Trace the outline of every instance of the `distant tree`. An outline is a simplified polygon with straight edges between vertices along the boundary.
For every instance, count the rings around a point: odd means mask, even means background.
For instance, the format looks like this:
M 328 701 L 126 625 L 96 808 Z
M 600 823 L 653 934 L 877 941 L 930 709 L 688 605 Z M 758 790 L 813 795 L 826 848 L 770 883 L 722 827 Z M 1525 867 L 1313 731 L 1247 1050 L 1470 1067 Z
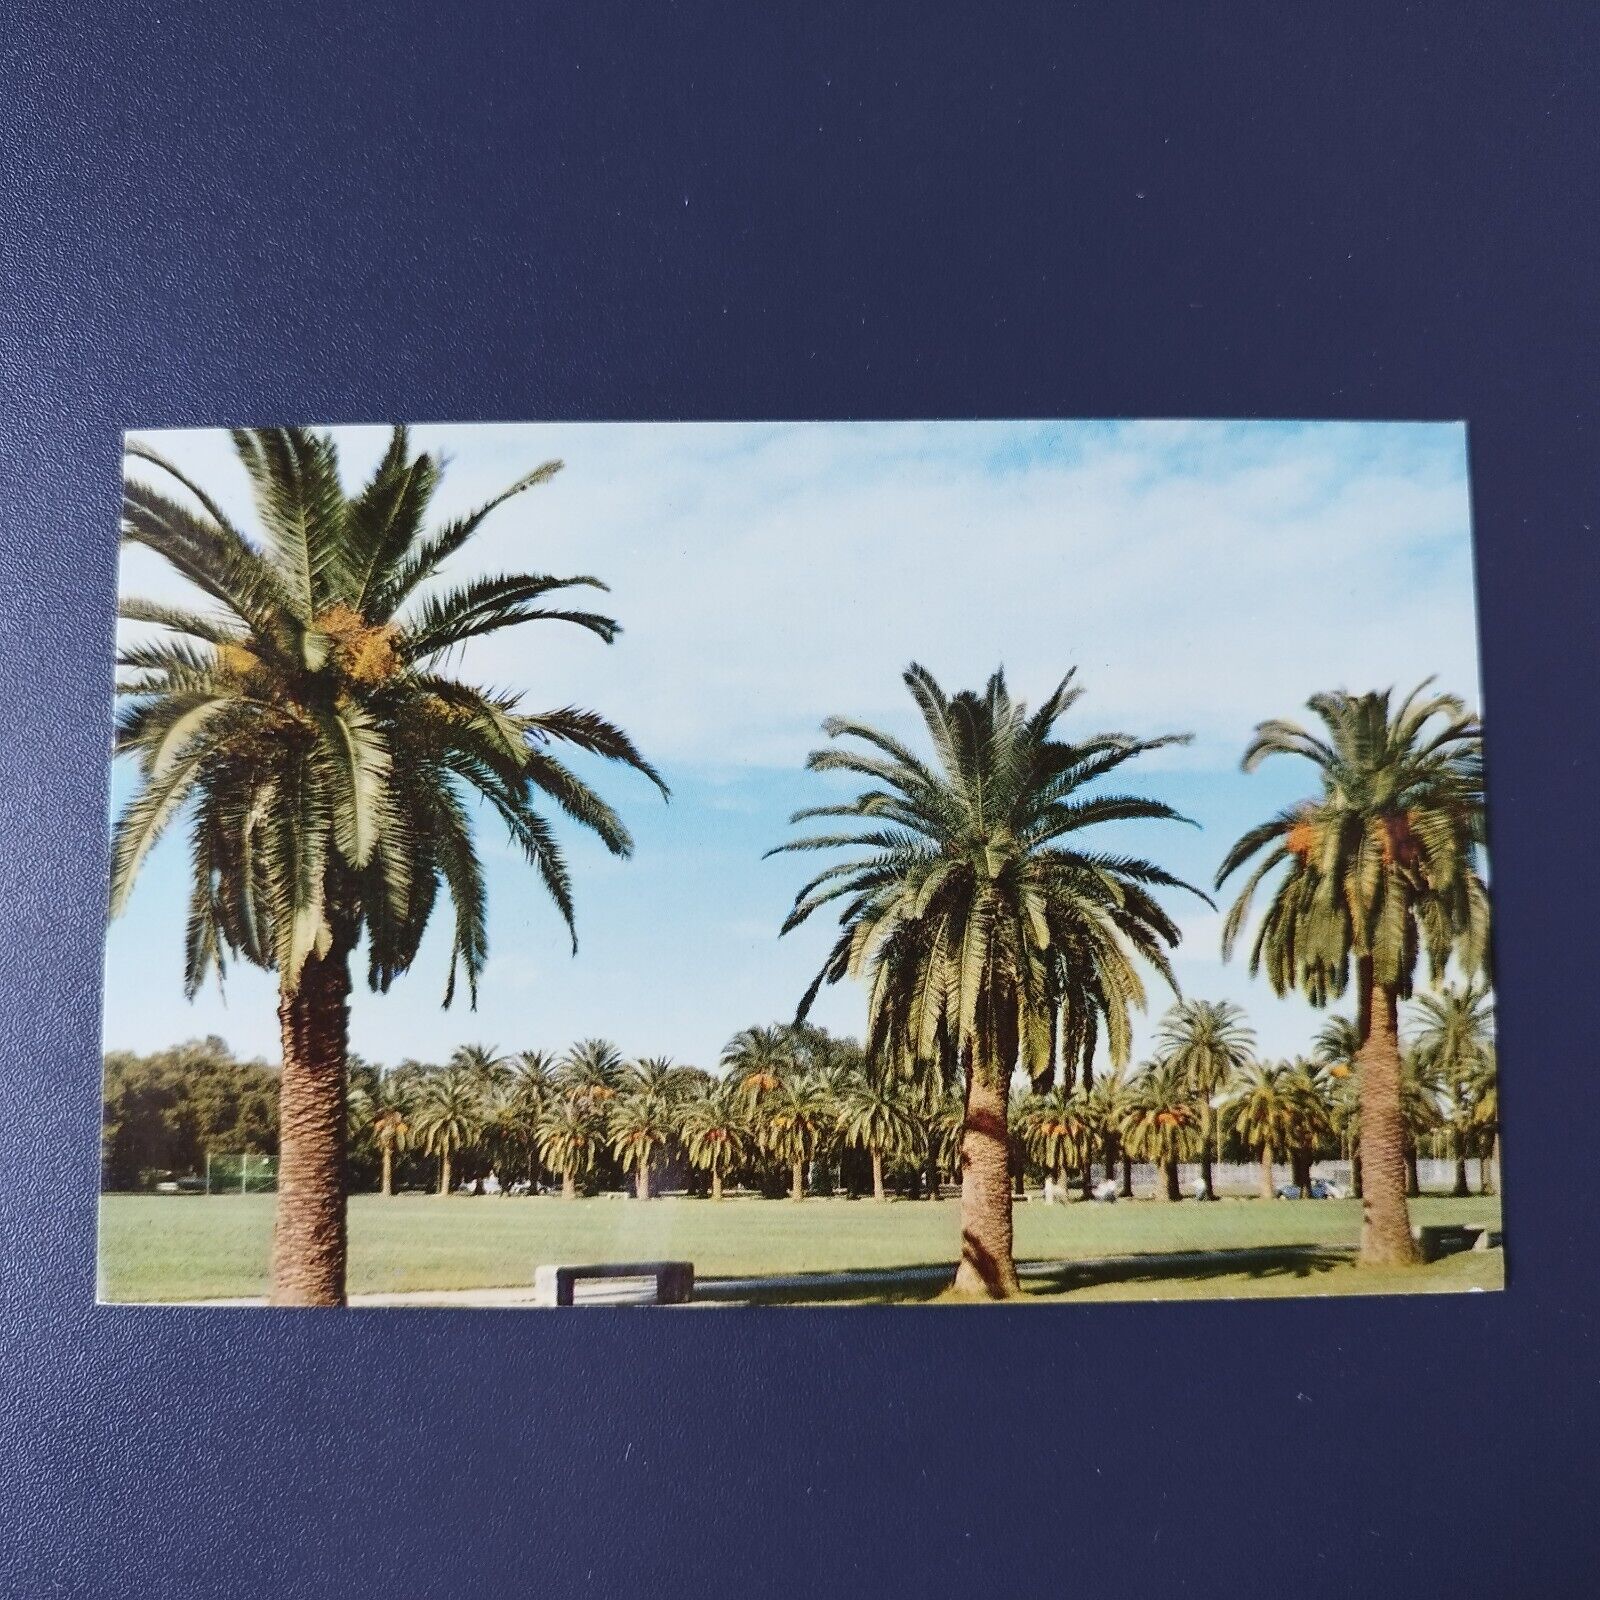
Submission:
M 637 1199 L 648 1200 L 651 1196 L 651 1169 L 656 1156 L 664 1150 L 677 1128 L 677 1098 L 663 1086 L 651 1087 L 648 1078 L 625 1087 L 609 1105 L 606 1126 L 610 1149 L 625 1171 L 635 1173 Z
M 439 1159 L 439 1195 L 451 1194 L 452 1160 L 455 1154 L 474 1142 L 482 1125 L 482 1101 L 466 1069 L 454 1066 L 434 1075 L 425 1082 L 413 1109 L 412 1127 L 422 1150 Z
M 1168 1061 L 1148 1062 L 1127 1085 L 1119 1129 L 1124 1146 L 1133 1159 L 1153 1163 L 1161 1174 L 1156 1196 L 1169 1201 L 1182 1199 L 1177 1164 L 1192 1155 L 1201 1141 L 1203 1124 L 1189 1081 L 1180 1069 Z
M 556 1081 L 563 1092 L 570 1098 L 584 1099 L 600 1110 L 618 1094 L 623 1064 L 620 1052 L 608 1039 L 591 1038 L 574 1044 L 560 1060 L 556 1069 Z
M 562 1178 L 562 1196 L 564 1200 L 576 1200 L 578 1180 L 593 1172 L 604 1135 L 604 1123 L 592 1097 L 579 1093 L 559 1096 L 547 1106 L 538 1123 L 538 1139 L 544 1163 Z
M 1440 1090 L 1445 1103 L 1444 1122 L 1451 1132 L 1455 1170 L 1454 1195 L 1464 1197 L 1468 1194 L 1467 1165 L 1475 1134 L 1474 1096 L 1478 1078 L 1493 1038 L 1493 1000 L 1486 985 L 1477 980 L 1463 986 L 1447 983 L 1434 992 L 1418 996 L 1411 1010 L 1412 1045 Z
M 845 1146 L 867 1150 L 871 1158 L 874 1200 L 881 1203 L 887 1199 L 884 1180 L 885 1161 L 915 1156 L 920 1132 L 905 1083 L 892 1077 L 872 1078 L 854 1074 L 837 1102 L 839 1134 Z
M 1237 1073 L 1252 1061 L 1256 1041 L 1241 1008 L 1230 1001 L 1181 1000 L 1164 1015 L 1157 1034 L 1157 1048 L 1191 1090 L 1202 1122 L 1198 1147 L 1204 1201 L 1216 1200 L 1212 1167 L 1213 1146 L 1220 1123 L 1213 1108 L 1217 1097 Z
M 684 1100 L 680 1130 L 690 1164 L 710 1176 L 713 1200 L 722 1200 L 725 1180 L 747 1155 L 752 1141 L 741 1085 L 731 1079 L 711 1079 L 699 1086 Z
M 811 1074 L 792 1073 L 762 1095 L 756 1114 L 757 1139 L 762 1149 L 791 1168 L 791 1199 L 798 1202 L 805 1197 L 805 1171 L 829 1138 L 838 1114 L 825 1090 Z

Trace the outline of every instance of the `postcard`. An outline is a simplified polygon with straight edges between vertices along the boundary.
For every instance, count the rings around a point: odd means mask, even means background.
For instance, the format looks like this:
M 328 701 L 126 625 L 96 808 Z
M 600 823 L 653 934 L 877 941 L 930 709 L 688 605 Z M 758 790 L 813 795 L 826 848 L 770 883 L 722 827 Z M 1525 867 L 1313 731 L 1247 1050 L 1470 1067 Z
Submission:
M 1502 1288 L 1500 1132 L 1467 437 L 1462 423 L 1149 421 L 437 425 L 130 432 L 125 439 L 105 995 L 100 1297 L 105 1302 L 294 1306 L 907 1305 L 1455 1292 Z

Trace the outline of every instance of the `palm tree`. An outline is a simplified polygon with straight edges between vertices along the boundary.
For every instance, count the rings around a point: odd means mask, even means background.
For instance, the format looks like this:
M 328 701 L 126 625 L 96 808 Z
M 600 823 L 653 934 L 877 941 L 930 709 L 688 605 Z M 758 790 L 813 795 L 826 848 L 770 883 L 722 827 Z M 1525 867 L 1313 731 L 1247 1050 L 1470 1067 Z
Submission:
M 622 1076 L 623 1061 L 617 1047 L 608 1040 L 593 1038 L 581 1041 L 572 1046 L 557 1065 L 556 1080 L 567 1097 L 583 1100 L 600 1109 L 618 1094 Z
M 765 1095 L 775 1090 L 783 1078 L 797 1069 L 795 1037 L 791 1029 L 753 1026 L 740 1031 L 730 1040 L 722 1052 L 721 1062 L 730 1079 L 738 1085 L 748 1110 Z
M 1466 1165 L 1475 1131 L 1474 1092 L 1485 1054 L 1493 1038 L 1492 1000 L 1486 987 L 1475 980 L 1464 986 L 1445 984 L 1437 992 L 1420 996 L 1414 1003 L 1412 1048 L 1426 1061 L 1447 1102 L 1445 1121 L 1451 1130 L 1455 1165 L 1454 1195 L 1465 1198 L 1469 1192 Z
M 1187 1075 L 1171 1061 L 1154 1061 L 1146 1064 L 1127 1086 L 1119 1129 L 1124 1146 L 1132 1158 L 1154 1164 L 1161 1173 L 1156 1196 L 1171 1202 L 1182 1199 L 1177 1164 L 1190 1156 L 1203 1138 L 1204 1123 Z
M 677 1128 L 676 1099 L 657 1089 L 634 1086 L 623 1090 L 611 1104 L 607 1116 L 607 1132 L 610 1149 L 625 1171 L 636 1174 L 636 1195 L 641 1201 L 650 1199 L 650 1180 L 652 1163 L 657 1152 L 663 1150 Z
M 708 1080 L 684 1101 L 680 1130 L 688 1160 L 695 1168 L 710 1174 L 713 1200 L 722 1200 L 724 1180 L 747 1154 L 750 1143 L 749 1127 L 740 1085 L 727 1078 Z
M 868 1050 L 876 1059 L 902 1061 L 913 1073 L 961 1074 L 966 1091 L 962 1162 L 962 1245 L 956 1292 L 1002 1299 L 1020 1292 L 1013 1254 L 1006 1097 L 1018 1061 L 1037 1082 L 1051 1071 L 1054 1040 L 1082 1054 L 1103 1030 L 1115 1064 L 1129 1052 L 1131 1010 L 1146 1000 L 1136 958 L 1141 956 L 1175 988 L 1166 952 L 1179 941 L 1178 930 L 1149 889 L 1181 884 L 1150 862 L 1092 849 L 1082 837 L 1098 823 L 1177 818 L 1170 806 L 1138 796 L 1085 794 L 1086 787 L 1141 754 L 1172 742 L 1103 734 L 1075 744 L 1052 738 L 1056 724 L 1079 696 L 1069 675 L 1031 716 L 996 672 L 983 692 L 948 696 L 922 667 L 913 665 L 904 675 L 934 750 L 931 765 L 891 734 L 841 718 L 823 724 L 830 737 L 853 743 L 812 753 L 811 770 L 849 772 L 867 785 L 853 800 L 803 810 L 792 820 L 845 819 L 856 826 L 790 842 L 778 849 L 850 852 L 801 888 L 783 931 L 794 929 L 822 906 L 843 899 L 840 936 L 798 1009 L 803 1018 L 821 984 L 859 976 L 869 985 Z
M 510 1059 L 501 1055 L 497 1047 L 474 1044 L 460 1046 L 451 1055 L 449 1065 L 461 1070 L 475 1089 L 481 1094 L 486 1096 L 504 1087 L 511 1081 L 513 1070 Z
M 1055 1182 L 1063 1187 L 1068 1169 L 1079 1168 L 1088 1176 L 1100 1127 L 1092 1091 L 1058 1084 L 1045 1094 L 1032 1094 L 1024 1101 L 1017 1119 L 1018 1129 L 1030 1158 L 1053 1174 Z
M 1497 1051 L 1492 1041 L 1486 1048 L 1472 1085 L 1473 1121 L 1480 1141 L 1480 1193 L 1489 1194 L 1502 1190 L 1500 1158 L 1500 1124 L 1498 1101 Z
M 1278 1156 L 1288 1158 L 1318 1138 L 1327 1127 L 1327 1113 L 1304 1066 L 1287 1062 L 1251 1064 L 1241 1071 L 1223 1105 L 1224 1115 L 1243 1146 L 1260 1152 L 1261 1165 L 1260 1196 L 1265 1199 L 1275 1198 L 1273 1163 Z
M 1108 1182 L 1113 1179 L 1119 1159 L 1121 1167 L 1119 1192 L 1123 1198 L 1133 1198 L 1131 1159 L 1123 1147 L 1120 1129 L 1128 1108 L 1130 1093 L 1125 1069 L 1119 1068 L 1108 1076 L 1098 1080 L 1088 1092 L 1089 1114 L 1100 1131 L 1105 1175 Z M 1092 1174 L 1088 1174 L 1090 1190 L 1092 1188 Z
M 577 1180 L 593 1171 L 604 1133 L 604 1123 L 591 1098 L 580 1095 L 562 1095 L 546 1106 L 537 1123 L 537 1136 L 542 1158 L 547 1166 L 562 1177 L 562 1199 L 577 1199 Z
M 1425 953 L 1433 980 L 1439 982 L 1452 955 L 1469 974 L 1484 969 L 1488 952 L 1489 900 L 1477 867 L 1484 828 L 1480 724 L 1453 695 L 1424 695 L 1424 684 L 1391 709 L 1391 693 L 1318 693 L 1308 702 L 1327 730 L 1324 738 L 1284 720 L 1261 723 L 1242 760 L 1246 772 L 1274 753 L 1301 756 L 1316 768 L 1321 792 L 1245 833 L 1228 852 L 1217 875 L 1218 886 L 1253 857 L 1261 854 L 1224 924 L 1223 951 L 1226 958 L 1244 927 L 1254 892 L 1268 877 L 1283 869 L 1252 943 L 1251 971 L 1264 969 L 1275 993 L 1298 989 L 1319 1007 L 1355 983 L 1358 1013 L 1363 1189 L 1362 1262 L 1411 1263 L 1418 1259 L 1406 1207 L 1398 1006 L 1411 992 L 1419 955 Z
M 839 1134 L 845 1146 L 866 1149 L 871 1156 L 874 1201 L 885 1202 L 884 1159 L 898 1159 L 915 1154 L 921 1133 L 903 1082 L 892 1077 L 861 1075 L 845 1085 L 838 1101 Z
M 440 1160 L 439 1195 L 451 1194 L 452 1155 L 475 1142 L 482 1126 L 483 1108 L 481 1097 L 465 1070 L 453 1066 L 432 1075 L 424 1083 L 417 1099 L 412 1121 L 413 1130 L 423 1150 Z
M 1159 1049 L 1187 1085 L 1197 1101 L 1202 1122 L 1199 1152 L 1204 1200 L 1216 1200 L 1212 1166 L 1212 1147 L 1220 1136 L 1220 1121 L 1213 1115 L 1216 1099 L 1232 1078 L 1252 1061 L 1256 1040 L 1240 1007 L 1229 1001 L 1182 1000 L 1163 1017 L 1157 1036 Z
M 640 1058 L 624 1067 L 619 1076 L 619 1091 L 625 1094 L 641 1094 L 654 1096 L 670 1107 L 681 1103 L 694 1085 L 696 1069 L 675 1063 L 670 1057 L 657 1056 Z
M 381 1167 L 380 1193 L 386 1197 L 393 1197 L 393 1163 L 395 1154 L 405 1150 L 412 1130 L 409 1118 L 409 1100 L 402 1087 L 383 1073 L 372 1090 L 367 1091 L 366 1124 L 380 1153 Z
M 231 956 L 277 973 L 282 1044 L 280 1166 L 270 1295 L 274 1304 L 342 1305 L 345 1291 L 345 1117 L 351 955 L 365 944 L 370 985 L 381 992 L 412 965 L 442 888 L 455 909 L 446 1004 L 461 974 L 472 997 L 486 956 L 485 880 L 474 842 L 469 797 L 479 797 L 505 824 L 571 928 L 573 888 L 554 829 L 536 804 L 546 798 L 622 856 L 632 841 L 613 810 L 550 751 L 559 742 L 624 763 L 661 782 L 622 731 L 588 710 L 527 711 L 517 697 L 478 689 L 447 672 L 451 651 L 467 640 L 526 621 L 564 621 L 611 641 L 618 629 L 610 617 L 546 602 L 592 577 L 494 576 L 439 589 L 433 582 L 497 507 L 552 477 L 561 463 L 549 461 L 470 514 L 427 532 L 423 524 L 442 469 L 398 428 L 369 483 L 352 496 L 343 488 L 333 438 L 300 429 L 236 430 L 231 437 L 252 484 L 263 538 L 247 537 L 203 488 L 145 445 L 129 445 L 128 457 L 173 481 L 188 498 L 180 503 L 134 475 L 124 481 L 122 537 L 158 553 L 213 607 L 206 611 L 123 598 L 120 615 L 170 635 L 119 651 L 117 752 L 137 761 L 140 784 L 116 824 L 109 913 L 121 914 L 148 853 L 174 818 L 189 814 L 192 881 L 184 976 L 189 996 Z
M 791 1199 L 798 1202 L 805 1197 L 805 1169 L 820 1151 L 837 1120 L 837 1112 L 823 1085 L 812 1074 L 792 1073 L 763 1094 L 757 1112 L 757 1138 L 762 1150 L 791 1167 Z

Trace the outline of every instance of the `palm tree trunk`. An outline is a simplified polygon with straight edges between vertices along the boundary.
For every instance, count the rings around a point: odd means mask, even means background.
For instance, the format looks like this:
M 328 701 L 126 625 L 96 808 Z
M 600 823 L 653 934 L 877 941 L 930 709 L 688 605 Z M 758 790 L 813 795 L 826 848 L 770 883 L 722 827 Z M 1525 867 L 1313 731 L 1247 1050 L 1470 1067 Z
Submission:
M 1405 1193 L 1407 1198 L 1418 1198 L 1420 1194 L 1420 1183 L 1418 1154 L 1415 1145 L 1408 1141 L 1404 1152 L 1405 1174 Z
M 1134 1198 L 1132 1163 L 1130 1157 L 1124 1152 L 1121 1157 L 1121 1170 L 1120 1197 L 1128 1199 Z
M 1270 1146 L 1264 1146 L 1261 1155 L 1261 1171 L 1259 1189 L 1260 1198 L 1271 1200 L 1276 1196 L 1273 1179 L 1273 1152 Z
M 572 1169 L 562 1173 L 562 1200 L 567 1201 L 576 1201 L 577 1195 L 575 1173 Z
M 643 1159 L 640 1163 L 638 1171 L 636 1188 L 637 1198 L 641 1200 L 650 1200 L 650 1165 L 648 1159 Z
M 713 1168 L 711 1176 L 711 1198 L 717 1202 L 723 1199 L 722 1178 L 720 1170 Z
M 1398 1037 L 1396 995 L 1376 982 L 1370 957 L 1361 958 L 1358 968 L 1361 983 L 1360 1028 L 1362 1042 L 1357 1057 L 1360 1074 L 1360 1117 L 1364 1188 L 1360 1259 L 1363 1265 L 1414 1264 L 1420 1258 L 1412 1235 L 1406 1200 L 1408 1166 L 1406 1137 L 1401 1104 L 1401 1060 Z
M 803 1160 L 797 1160 L 792 1163 L 791 1199 L 797 1202 L 803 1200 L 805 1192 L 804 1180 L 805 1164 Z
M 883 1156 L 879 1150 L 871 1150 L 874 1200 L 881 1203 L 886 1200 L 883 1166 Z
M 1361 1199 L 1364 1194 L 1364 1176 L 1359 1141 L 1352 1152 L 1352 1190 L 1354 1198 Z
M 393 1197 L 393 1148 L 385 1143 L 381 1151 L 382 1165 L 381 1194 L 387 1197 Z
M 349 976 L 347 951 L 337 944 L 327 955 L 308 957 L 294 992 L 280 992 L 279 1014 L 283 1061 L 280 1082 L 280 1157 L 272 1259 L 271 1304 L 281 1306 L 343 1306 L 346 1295 L 347 1230 L 345 1201 L 347 1053 Z
M 447 1146 L 442 1152 L 441 1157 L 440 1179 L 438 1193 L 443 1196 L 449 1195 L 451 1191 L 451 1171 L 452 1167 L 450 1150 Z
M 1157 1185 L 1157 1197 L 1166 1202 L 1175 1202 L 1181 1200 L 1181 1190 L 1179 1181 L 1177 1161 L 1165 1158 L 1160 1164 L 1160 1180 Z
M 1455 1175 L 1452 1193 L 1454 1197 L 1464 1198 L 1469 1196 L 1470 1190 L 1467 1179 L 1467 1155 L 1464 1137 L 1457 1134 L 1455 1146 Z
M 1080 1195 L 1083 1200 L 1091 1200 L 1093 1192 L 1092 1161 L 1087 1148 L 1085 1152 L 1080 1183 Z
M 1502 1193 L 1503 1188 L 1500 1152 L 1500 1135 L 1497 1129 L 1493 1137 L 1490 1159 L 1492 1166 L 1485 1166 L 1484 1171 L 1486 1178 L 1492 1171 L 1492 1177 L 1487 1193 L 1498 1195 Z
M 1013 1231 L 1006 1087 L 1004 1081 L 992 1082 L 984 1071 L 971 1070 L 961 1147 L 962 1192 L 961 1197 L 962 1252 L 954 1283 L 956 1293 L 991 1299 L 1009 1298 L 1020 1292 L 1013 1254 Z

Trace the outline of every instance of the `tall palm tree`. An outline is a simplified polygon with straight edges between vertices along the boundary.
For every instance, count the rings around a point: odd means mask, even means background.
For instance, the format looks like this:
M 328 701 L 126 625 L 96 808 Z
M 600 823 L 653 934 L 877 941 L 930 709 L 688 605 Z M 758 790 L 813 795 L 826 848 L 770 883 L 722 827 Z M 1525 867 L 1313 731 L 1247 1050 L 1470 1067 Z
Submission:
M 606 1120 L 606 1128 L 610 1149 L 625 1171 L 635 1173 L 637 1199 L 649 1200 L 652 1164 L 658 1152 L 663 1151 L 676 1130 L 678 1122 L 676 1097 L 661 1090 L 636 1084 L 622 1090 L 610 1104 Z
M 577 1181 L 593 1171 L 605 1131 L 603 1120 L 592 1099 L 581 1095 L 562 1095 L 547 1104 L 537 1123 L 537 1136 L 542 1157 L 547 1167 L 562 1177 L 562 1199 L 571 1201 L 577 1199 Z
M 1097 1080 L 1088 1093 L 1090 1115 L 1100 1131 L 1105 1177 L 1110 1182 L 1114 1177 L 1119 1159 L 1121 1167 L 1119 1192 L 1125 1199 L 1133 1196 L 1131 1161 L 1123 1146 L 1120 1129 L 1127 1110 L 1130 1093 L 1125 1069 L 1119 1068 L 1108 1076 Z
M 791 1168 L 791 1199 L 798 1202 L 805 1198 L 805 1171 L 825 1144 L 837 1120 L 837 1111 L 821 1082 L 812 1074 L 792 1073 L 778 1081 L 777 1086 L 763 1094 L 756 1113 L 756 1133 L 760 1148 Z
M 461 1070 L 477 1092 L 486 1096 L 506 1086 L 512 1080 L 513 1070 L 511 1060 L 500 1053 L 498 1047 L 479 1044 L 459 1046 L 451 1055 L 449 1065 Z
M 409 1099 L 402 1086 L 383 1073 L 367 1096 L 367 1125 L 380 1154 L 381 1168 L 380 1193 L 386 1197 L 393 1197 L 393 1164 L 395 1155 L 406 1148 L 411 1134 Z
M 684 1101 L 680 1129 L 685 1151 L 692 1166 L 710 1175 L 713 1200 L 722 1200 L 724 1181 L 748 1153 L 751 1137 L 740 1084 L 727 1077 L 702 1084 Z
M 455 1154 L 475 1141 L 482 1127 L 483 1105 L 481 1095 L 464 1069 L 452 1067 L 432 1075 L 425 1081 L 417 1099 L 412 1121 L 413 1130 L 422 1149 L 440 1161 L 439 1195 L 451 1193 L 452 1161 Z
M 1485 1056 L 1493 1037 L 1493 1001 L 1486 986 L 1475 980 L 1463 986 L 1445 984 L 1435 992 L 1418 996 L 1412 1009 L 1412 1048 L 1425 1060 L 1446 1101 L 1445 1120 L 1451 1131 L 1455 1166 L 1454 1195 L 1464 1197 L 1468 1194 L 1467 1163 L 1476 1129 L 1474 1094 Z
M 1220 1122 L 1215 1115 L 1215 1101 L 1233 1077 L 1253 1060 L 1255 1037 L 1240 1007 L 1230 1001 L 1193 1000 L 1179 1001 L 1163 1018 L 1157 1036 L 1157 1048 L 1189 1087 L 1201 1114 L 1199 1153 L 1204 1200 L 1216 1200 L 1212 1166 L 1213 1147 L 1220 1135 Z
M 617 1047 L 609 1040 L 593 1038 L 575 1043 L 558 1062 L 555 1079 L 569 1098 L 581 1099 L 601 1109 L 618 1094 L 622 1078 L 623 1060 Z
M 344 1180 L 350 958 L 365 944 L 370 985 L 381 992 L 412 965 L 442 889 L 454 909 L 447 1005 L 461 975 L 472 997 L 486 956 L 485 879 L 473 839 L 472 799 L 482 800 L 505 825 L 571 928 L 573 891 L 559 841 L 539 802 L 548 801 L 624 856 L 631 837 L 611 808 L 551 752 L 560 743 L 624 763 L 661 782 L 622 731 L 589 710 L 528 711 L 518 697 L 476 688 L 446 670 L 458 644 L 525 621 L 563 621 L 611 641 L 614 620 L 552 599 L 575 586 L 604 587 L 591 577 L 495 576 L 439 587 L 440 572 L 499 506 L 552 477 L 561 463 L 547 462 L 471 513 L 429 532 L 424 521 L 442 469 L 398 427 L 371 479 L 354 495 L 344 489 L 332 436 L 296 429 L 235 430 L 232 440 L 254 490 L 260 537 L 247 536 L 200 485 L 143 444 L 126 449 L 142 474 L 125 479 L 122 538 L 155 551 L 204 598 L 200 608 L 123 598 L 121 616 L 165 634 L 119 651 L 117 752 L 137 762 L 140 784 L 116 823 L 109 912 L 121 913 L 148 853 L 175 817 L 189 815 L 192 878 L 184 974 L 190 996 L 231 956 L 277 973 L 282 1046 L 280 1158 L 271 1290 L 273 1304 L 342 1305 L 347 1251 Z M 154 486 L 158 475 L 184 495 L 174 500 Z
M 749 1110 L 765 1095 L 776 1089 L 783 1078 L 797 1069 L 797 1045 L 793 1031 L 780 1027 L 753 1026 L 739 1031 L 723 1049 L 721 1062 L 730 1080 L 737 1084 Z
M 1227 957 L 1244 928 L 1255 889 L 1282 869 L 1252 943 L 1251 971 L 1264 970 L 1276 993 L 1299 989 L 1316 1006 L 1356 986 L 1364 1181 L 1361 1259 L 1368 1263 L 1409 1263 L 1418 1260 L 1406 1204 L 1398 1006 L 1411 992 L 1420 955 L 1437 983 L 1453 955 L 1469 974 L 1484 970 L 1489 950 L 1489 900 L 1477 867 L 1484 838 L 1481 727 L 1457 697 L 1425 694 L 1426 683 L 1393 707 L 1390 692 L 1315 694 L 1308 703 L 1325 727 L 1323 736 L 1281 719 L 1260 724 L 1242 762 L 1247 772 L 1275 753 L 1298 756 L 1313 763 L 1320 792 L 1245 833 L 1228 852 L 1217 875 L 1218 886 L 1253 857 L 1260 856 L 1224 924 L 1223 951 Z
M 1261 1163 L 1260 1194 L 1265 1200 L 1276 1197 L 1272 1166 L 1276 1157 L 1288 1155 L 1300 1141 L 1305 1115 L 1303 1100 L 1305 1085 L 1290 1062 L 1253 1063 L 1240 1072 L 1223 1106 L 1227 1121 L 1245 1148 L 1259 1151 Z
M 1148 1062 L 1127 1085 L 1119 1129 L 1124 1147 L 1132 1158 L 1154 1164 L 1162 1176 L 1156 1191 L 1157 1197 L 1171 1202 L 1182 1199 L 1177 1165 L 1194 1153 L 1203 1140 L 1204 1123 L 1188 1076 L 1170 1060 Z
M 1067 1170 L 1076 1168 L 1088 1173 L 1092 1163 L 1094 1148 L 1101 1132 L 1092 1091 L 1058 1084 L 1045 1094 L 1032 1094 L 1024 1101 L 1017 1123 L 1025 1148 L 1034 1161 L 1052 1173 L 1057 1185 L 1064 1186 Z
M 657 1097 L 668 1107 L 680 1104 L 691 1090 L 695 1080 L 695 1069 L 674 1062 L 669 1056 L 640 1057 L 626 1065 L 619 1074 L 619 1091 L 625 1094 L 643 1094 Z
M 893 1077 L 860 1075 L 845 1084 L 837 1102 L 840 1138 L 847 1147 L 866 1149 L 871 1157 L 874 1201 L 885 1202 L 884 1166 L 886 1158 L 893 1160 L 913 1155 L 918 1150 L 920 1131 L 904 1082 Z
M 806 809 L 792 820 L 845 819 L 849 827 L 790 842 L 778 849 L 848 852 L 802 887 L 783 929 L 788 932 L 825 905 L 843 900 L 840 936 L 798 1009 L 803 1018 L 821 984 L 859 976 L 869 985 L 868 1050 L 876 1059 L 903 1061 L 912 1073 L 960 1074 L 966 1089 L 962 1162 L 962 1245 L 956 1292 L 1001 1299 L 1020 1292 L 1013 1255 L 1006 1094 L 1018 1061 L 1036 1081 L 1050 1073 L 1054 1039 L 1084 1056 L 1103 1030 L 1115 1063 L 1127 1058 L 1133 1009 L 1145 1003 L 1140 956 L 1176 989 L 1166 953 L 1180 931 L 1150 892 L 1180 882 L 1149 862 L 1095 849 L 1085 836 L 1099 823 L 1177 819 L 1168 805 L 1135 795 L 1089 795 L 1088 786 L 1143 753 L 1173 742 L 1102 734 L 1074 744 L 1053 737 L 1056 725 L 1080 695 L 1069 675 L 1033 713 L 1012 698 L 1000 672 L 981 691 L 947 696 L 928 672 L 914 664 L 904 675 L 934 751 L 931 764 L 890 733 L 840 718 L 823 724 L 828 736 L 851 743 L 812 753 L 810 770 L 849 773 L 866 784 L 853 800 Z

